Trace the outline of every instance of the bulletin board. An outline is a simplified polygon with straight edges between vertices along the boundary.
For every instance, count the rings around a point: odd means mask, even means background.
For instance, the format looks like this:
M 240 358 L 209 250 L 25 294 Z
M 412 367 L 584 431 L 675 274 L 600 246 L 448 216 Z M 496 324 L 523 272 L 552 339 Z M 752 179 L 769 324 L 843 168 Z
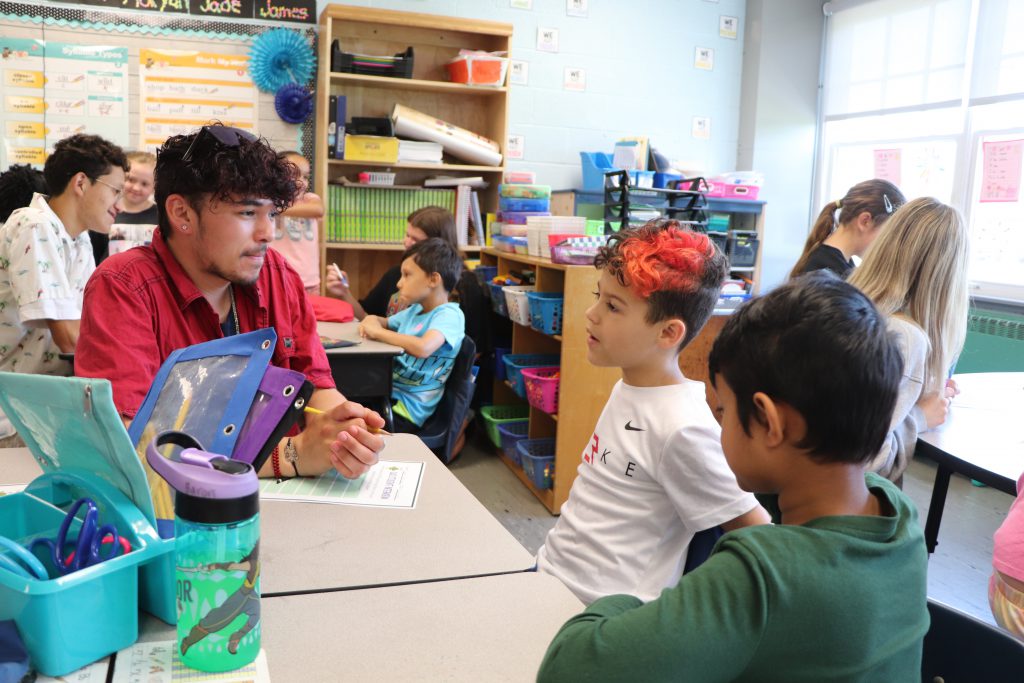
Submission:
M 220 20 L 197 16 L 5 0 L 0 2 L 0 76 L 4 91 L 0 101 L 0 171 L 13 163 L 43 164 L 46 152 L 61 138 L 80 132 L 101 135 L 127 150 L 154 149 L 168 136 L 194 128 L 214 120 L 252 130 L 268 139 L 277 150 L 297 149 L 312 159 L 315 122 L 312 115 L 302 125 L 284 123 L 276 114 L 273 93 L 259 92 L 247 73 L 248 53 L 255 36 L 283 24 L 256 20 Z M 304 35 L 314 52 L 316 36 L 312 25 L 283 25 Z M 306 86 L 312 91 L 313 79 Z

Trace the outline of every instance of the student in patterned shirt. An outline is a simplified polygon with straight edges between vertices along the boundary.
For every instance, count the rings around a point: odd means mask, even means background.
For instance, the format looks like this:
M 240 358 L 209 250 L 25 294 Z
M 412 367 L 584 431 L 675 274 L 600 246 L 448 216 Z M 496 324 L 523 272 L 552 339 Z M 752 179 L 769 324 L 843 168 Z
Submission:
M 98 136 L 79 134 L 59 141 L 44 165 L 44 176 L 51 195 L 34 194 L 29 205 L 13 212 L 0 230 L 0 371 L 58 375 L 71 375 L 71 365 L 58 357 L 58 352 L 73 352 L 77 343 L 85 284 L 95 267 L 88 231 L 108 232 L 117 215 L 128 163 L 121 148 Z M 0 447 L 22 445 L 10 422 L 0 413 Z

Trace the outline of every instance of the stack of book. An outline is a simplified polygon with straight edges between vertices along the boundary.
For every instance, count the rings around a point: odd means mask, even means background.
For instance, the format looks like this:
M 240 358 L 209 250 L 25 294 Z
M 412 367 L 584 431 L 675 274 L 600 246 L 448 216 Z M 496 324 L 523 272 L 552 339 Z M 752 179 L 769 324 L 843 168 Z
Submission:
M 424 142 L 408 140 L 399 140 L 397 162 L 422 163 L 441 163 L 443 154 L 443 146 L 434 142 Z

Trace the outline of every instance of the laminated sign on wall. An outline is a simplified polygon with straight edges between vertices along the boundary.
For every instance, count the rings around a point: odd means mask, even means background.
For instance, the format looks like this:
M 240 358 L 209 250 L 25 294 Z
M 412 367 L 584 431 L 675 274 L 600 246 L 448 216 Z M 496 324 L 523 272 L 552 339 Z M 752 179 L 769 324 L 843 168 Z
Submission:
M 154 152 L 169 136 L 191 132 L 212 120 L 249 131 L 256 131 L 258 119 L 258 92 L 248 73 L 248 56 L 244 55 L 185 51 L 141 49 L 139 69 L 140 91 L 140 146 Z

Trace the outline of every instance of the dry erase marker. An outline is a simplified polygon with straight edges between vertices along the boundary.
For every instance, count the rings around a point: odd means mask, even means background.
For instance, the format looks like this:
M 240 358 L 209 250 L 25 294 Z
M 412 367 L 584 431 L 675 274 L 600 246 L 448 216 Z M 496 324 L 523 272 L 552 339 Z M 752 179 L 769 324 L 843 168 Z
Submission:
M 305 406 L 304 411 L 311 414 L 321 415 L 325 412 L 314 407 L 309 406 Z M 375 434 L 382 433 L 387 433 L 380 428 L 372 427 L 368 427 L 368 431 Z
M 349 282 L 347 277 L 345 273 L 336 265 L 338 264 L 331 262 L 331 266 L 341 282 L 345 287 L 349 287 Z

